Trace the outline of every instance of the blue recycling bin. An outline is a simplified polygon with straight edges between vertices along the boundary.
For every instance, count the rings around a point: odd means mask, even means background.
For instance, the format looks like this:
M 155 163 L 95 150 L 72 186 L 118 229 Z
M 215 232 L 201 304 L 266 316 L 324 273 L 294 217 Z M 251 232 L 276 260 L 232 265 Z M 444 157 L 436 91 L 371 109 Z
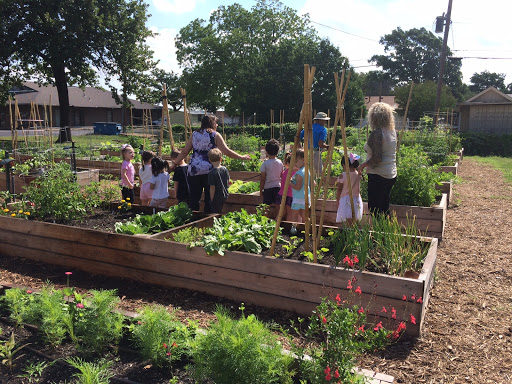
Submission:
M 118 135 L 122 132 L 122 128 L 121 124 L 114 122 L 97 122 L 93 124 L 94 134 L 107 135 Z

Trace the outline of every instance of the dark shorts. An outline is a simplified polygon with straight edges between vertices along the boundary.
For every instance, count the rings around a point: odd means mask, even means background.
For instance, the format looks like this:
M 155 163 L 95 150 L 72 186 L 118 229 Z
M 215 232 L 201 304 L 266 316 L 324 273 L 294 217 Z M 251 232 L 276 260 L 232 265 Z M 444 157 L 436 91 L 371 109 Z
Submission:
M 270 205 L 275 203 L 276 199 L 277 196 L 280 190 L 280 187 L 275 187 L 273 188 L 264 189 L 263 192 L 263 204 L 265 204 Z
M 293 198 L 289 196 L 286 196 L 286 200 L 285 205 L 291 207 Z M 283 195 L 278 194 L 275 201 L 276 204 L 279 205 L 281 204 L 282 196 Z

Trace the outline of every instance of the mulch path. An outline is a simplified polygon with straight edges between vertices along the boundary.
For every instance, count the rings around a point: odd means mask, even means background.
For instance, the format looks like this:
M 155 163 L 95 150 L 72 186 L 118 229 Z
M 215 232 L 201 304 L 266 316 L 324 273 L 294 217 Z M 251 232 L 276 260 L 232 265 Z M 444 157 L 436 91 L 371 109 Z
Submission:
M 436 279 L 426 316 L 422 338 L 413 344 L 405 343 L 397 345 L 384 352 L 365 357 L 361 362 L 361 366 L 394 376 L 397 383 L 512 383 L 512 243 L 512 186 L 505 183 L 502 174 L 488 166 L 484 166 L 469 158 L 465 158 L 459 170 L 462 183 L 455 185 L 455 204 L 448 210 L 445 237 L 439 247 Z
M 501 173 L 465 157 L 459 170 L 462 183 L 454 186 L 455 194 L 454 202 L 448 211 L 445 237 L 439 247 L 436 279 L 426 316 L 422 338 L 416 341 L 406 339 L 384 351 L 362 357 L 360 367 L 395 376 L 396 383 L 512 383 L 512 251 L 510 231 L 512 227 L 512 186 L 504 182 Z M 124 310 L 134 310 L 150 303 L 158 303 L 173 309 L 180 319 L 196 319 L 202 327 L 214 318 L 215 305 L 219 302 L 238 313 L 238 303 L 182 289 L 170 289 L 88 274 L 77 271 L 72 274 L 71 284 L 79 289 L 118 288 Z M 66 284 L 63 269 L 22 259 L 14 260 L 0 256 L 0 281 L 36 288 L 41 286 L 47 278 L 60 287 Z M 296 316 L 292 313 L 246 305 L 246 313 L 255 313 L 260 319 L 285 326 Z

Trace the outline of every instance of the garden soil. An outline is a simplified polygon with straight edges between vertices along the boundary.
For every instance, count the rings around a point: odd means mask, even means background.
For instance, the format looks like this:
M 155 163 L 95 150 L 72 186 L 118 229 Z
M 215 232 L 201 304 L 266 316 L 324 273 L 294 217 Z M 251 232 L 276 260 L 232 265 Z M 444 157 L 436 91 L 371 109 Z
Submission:
M 421 338 L 417 340 L 404 339 L 385 350 L 365 356 L 359 362 L 360 367 L 394 376 L 397 383 L 512 383 L 512 244 L 512 186 L 505 183 L 500 172 L 465 158 L 459 169 L 462 182 L 454 186 L 455 196 L 447 214 L 445 237 L 439 246 L 436 278 L 425 319 L 425 327 Z M 195 319 L 201 327 L 206 327 L 210 321 L 215 319 L 214 312 L 218 303 L 238 313 L 241 304 L 182 289 L 171 289 L 137 283 L 127 280 L 97 276 L 74 270 L 70 283 L 81 290 L 118 288 L 122 308 L 131 312 L 149 304 L 158 303 L 174 311 L 180 320 Z M 48 279 L 58 287 L 66 286 L 65 269 L 27 260 L 2 257 L 0 244 L 0 282 L 26 287 L 36 290 Z M 266 322 L 287 327 L 296 314 L 246 305 L 245 314 L 253 313 Z M 190 382 L 182 376 L 180 382 Z

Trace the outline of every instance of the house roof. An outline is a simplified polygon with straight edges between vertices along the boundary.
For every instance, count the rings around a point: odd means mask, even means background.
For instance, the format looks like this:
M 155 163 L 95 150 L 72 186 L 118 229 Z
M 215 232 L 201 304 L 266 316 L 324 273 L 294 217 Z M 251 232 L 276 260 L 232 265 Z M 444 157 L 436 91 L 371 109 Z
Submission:
M 389 105 L 393 108 L 395 109 L 399 106 L 395 103 L 395 96 L 381 96 L 381 102 L 385 103 Z M 379 102 L 379 97 L 378 95 L 376 96 L 365 96 L 365 101 L 367 109 L 368 109 L 374 104 L 378 102 Z
M 506 94 L 491 86 L 485 90 L 472 97 L 465 102 L 458 104 L 461 105 L 489 104 L 508 104 L 512 103 L 512 97 Z
M 85 87 L 84 91 L 80 87 L 68 86 L 69 100 L 70 107 L 92 108 L 108 108 L 115 109 L 120 108 L 120 104 L 116 104 L 111 92 L 92 87 Z M 59 102 L 57 89 L 54 85 L 45 86 L 41 86 L 34 82 L 24 82 L 22 87 L 14 88 L 14 92 L 19 105 L 29 104 L 33 101 L 38 105 L 49 104 L 51 95 L 51 103 L 53 107 L 59 106 Z M 154 105 L 130 99 L 135 109 L 155 109 Z

